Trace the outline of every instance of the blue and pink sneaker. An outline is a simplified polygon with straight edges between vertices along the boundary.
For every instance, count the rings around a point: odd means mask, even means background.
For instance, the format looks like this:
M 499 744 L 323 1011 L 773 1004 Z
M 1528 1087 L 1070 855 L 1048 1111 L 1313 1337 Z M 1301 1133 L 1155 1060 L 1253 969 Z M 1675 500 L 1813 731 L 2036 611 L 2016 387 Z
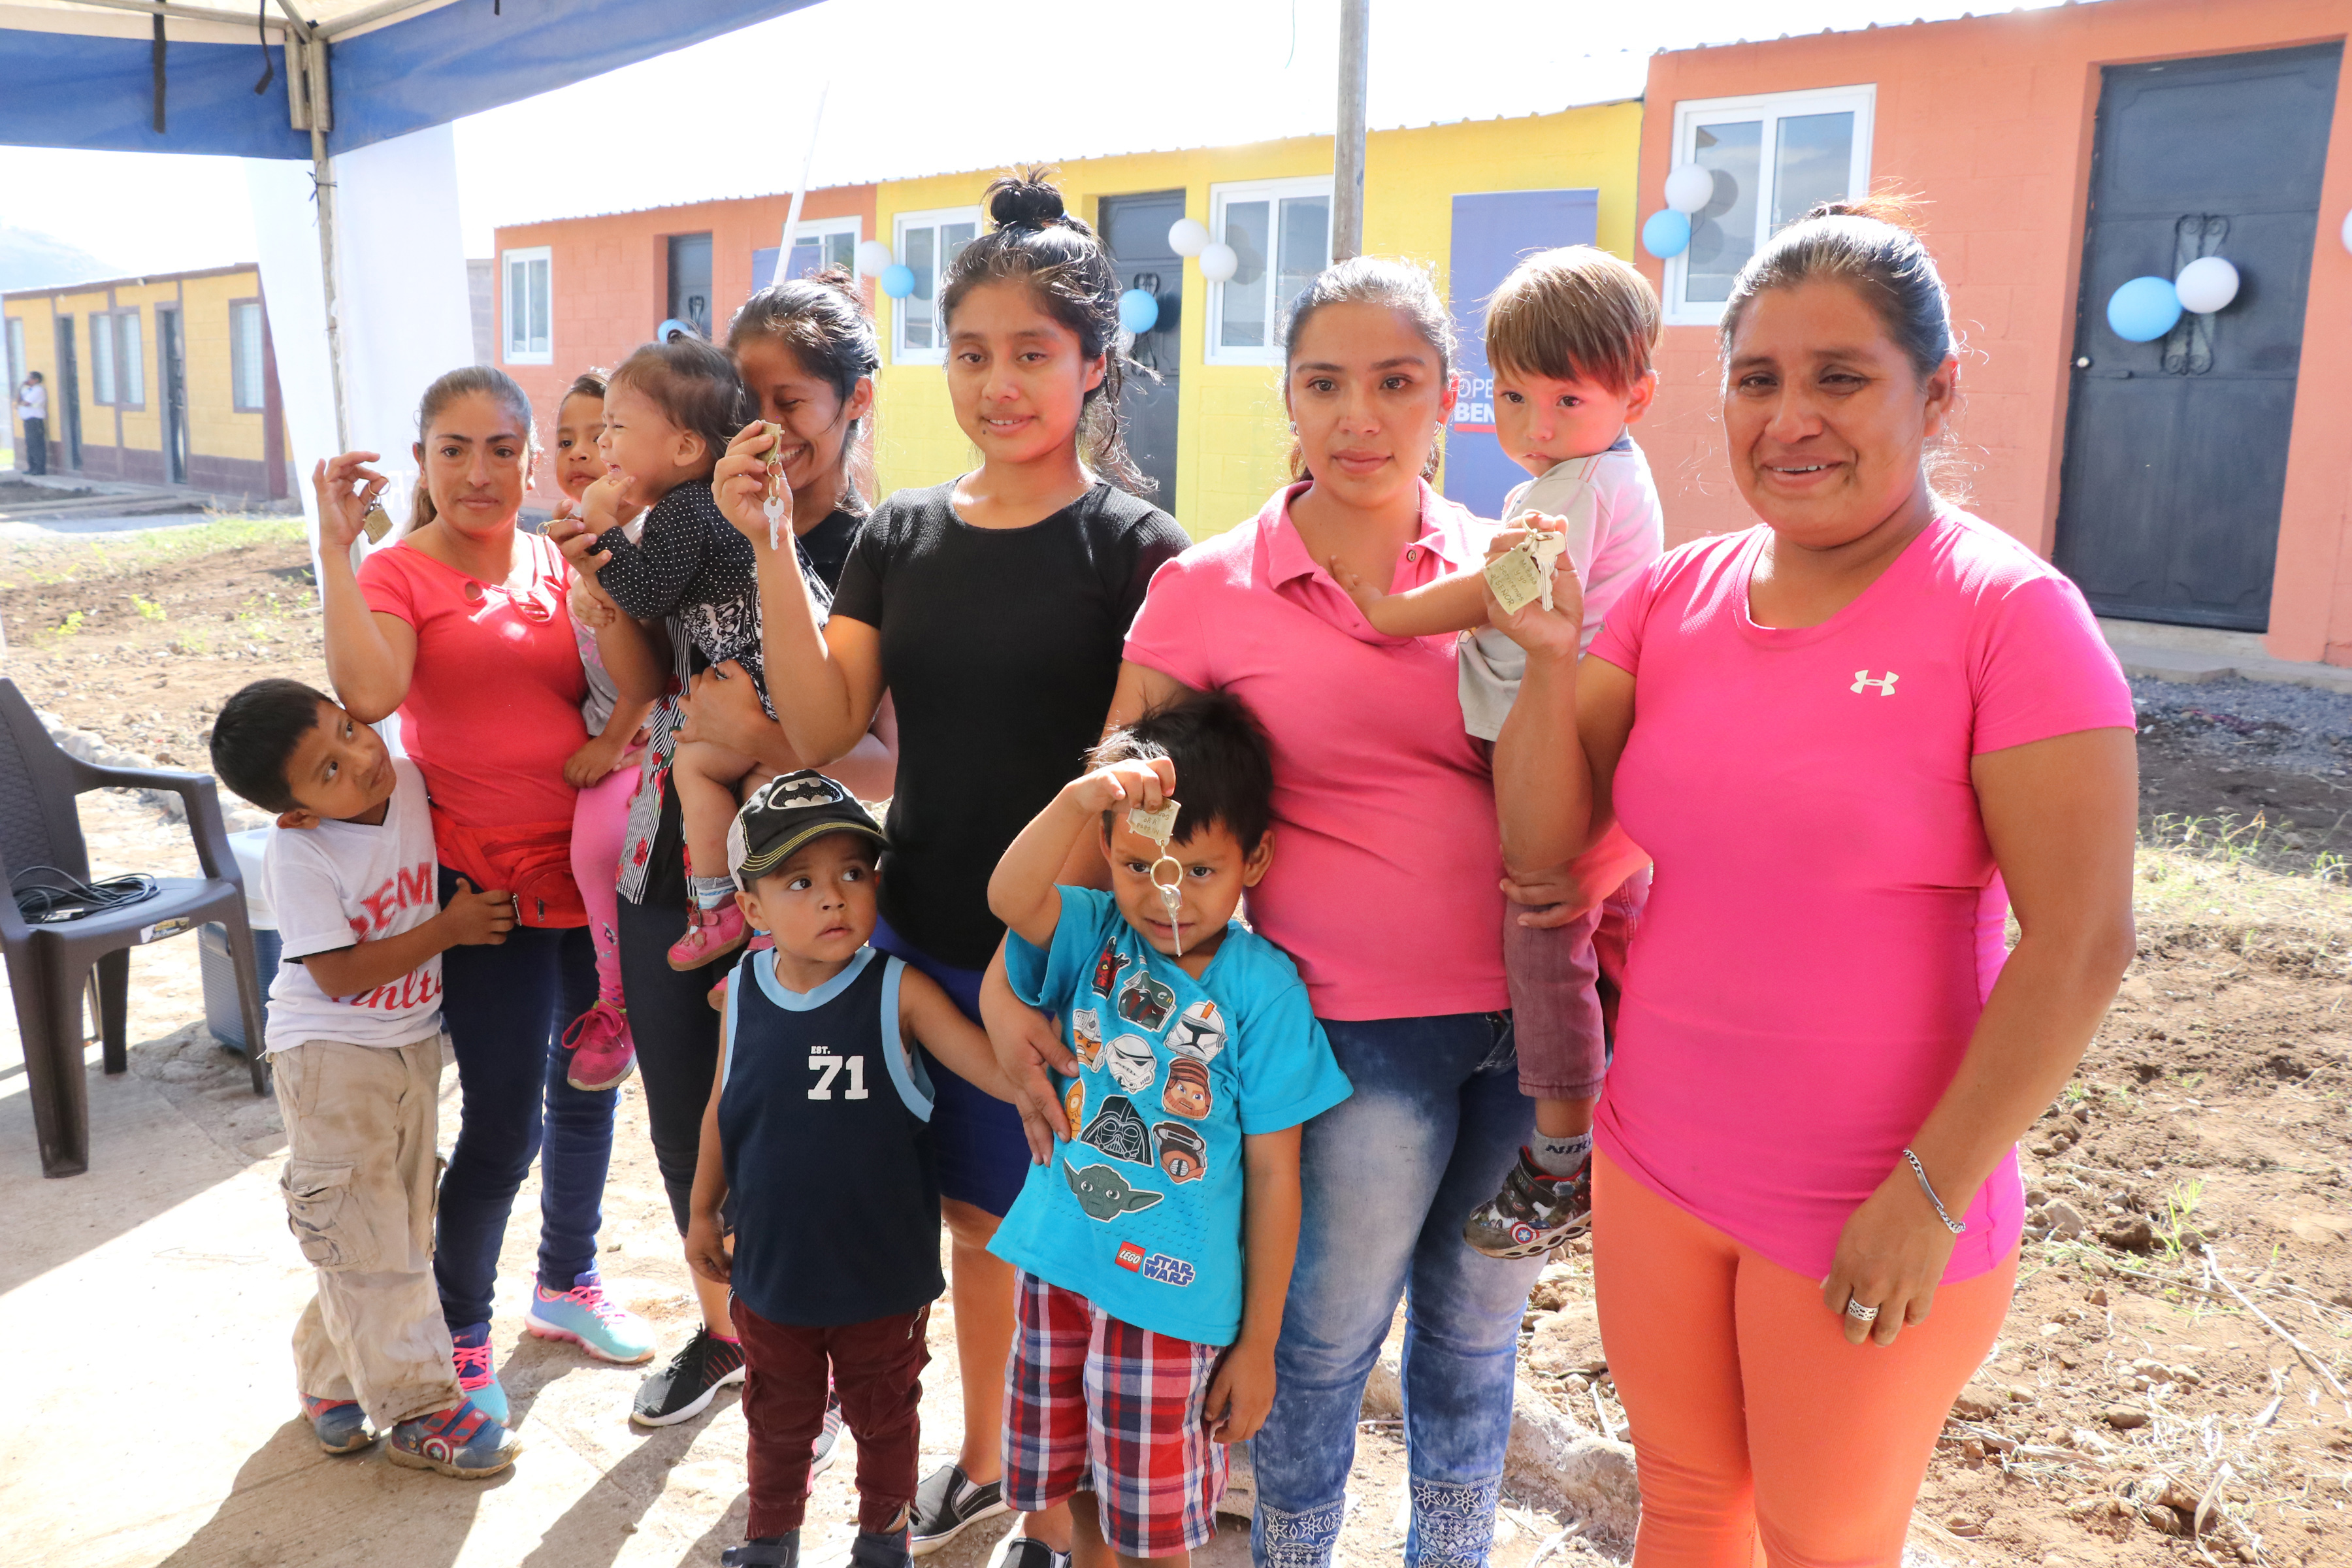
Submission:
M 488 1323 L 480 1323 L 452 1331 L 453 1363 L 462 1392 L 491 1419 L 502 1426 L 509 1424 L 509 1405 L 496 1373 Z
M 357 1452 L 372 1445 L 379 1436 L 370 1426 L 362 1406 L 356 1401 L 335 1401 L 299 1394 L 302 1412 L 310 1421 L 321 1450 L 331 1455 L 344 1455 Z
M 517 1438 L 470 1399 L 453 1408 L 396 1424 L 392 1434 L 387 1454 L 393 1462 L 407 1468 L 432 1470 L 456 1479 L 480 1479 L 509 1468 L 521 1447 Z
M 593 1357 L 626 1365 L 651 1361 L 656 1350 L 653 1329 L 646 1320 L 605 1298 L 598 1273 L 593 1271 L 578 1276 L 572 1289 L 556 1292 L 537 1285 L 525 1323 L 530 1332 L 540 1338 L 576 1342 Z

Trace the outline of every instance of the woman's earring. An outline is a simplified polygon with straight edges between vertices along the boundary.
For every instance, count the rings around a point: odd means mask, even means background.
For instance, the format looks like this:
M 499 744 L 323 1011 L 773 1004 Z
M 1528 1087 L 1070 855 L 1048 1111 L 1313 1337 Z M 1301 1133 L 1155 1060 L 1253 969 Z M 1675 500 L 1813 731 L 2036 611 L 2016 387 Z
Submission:
M 1288 430 L 1291 435 L 1295 437 L 1298 434 L 1298 427 L 1297 422 L 1293 421 L 1288 424 Z

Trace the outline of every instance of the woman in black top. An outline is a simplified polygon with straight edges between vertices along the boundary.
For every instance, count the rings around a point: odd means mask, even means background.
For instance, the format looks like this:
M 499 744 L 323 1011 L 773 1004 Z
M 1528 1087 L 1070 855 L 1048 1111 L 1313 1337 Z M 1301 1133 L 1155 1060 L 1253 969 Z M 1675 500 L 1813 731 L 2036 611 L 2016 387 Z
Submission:
M 648 721 L 647 784 L 635 800 L 622 858 L 618 928 L 623 976 L 656 1159 L 681 1237 L 686 1231 L 702 1118 L 716 1071 L 720 1016 L 706 1003 L 713 974 L 669 968 L 667 951 L 685 930 L 689 902 L 677 804 L 665 773 L 677 742 L 709 740 L 786 773 L 803 766 L 741 669 L 731 661 L 698 672 L 689 638 L 672 626 L 673 686 Z M 855 475 L 865 463 L 858 435 L 873 405 L 872 374 L 879 360 L 872 323 L 846 275 L 835 272 L 773 286 L 752 295 L 730 324 L 727 347 L 763 419 L 785 430 L 784 478 L 794 502 L 793 532 L 818 584 L 830 590 L 865 517 Z M 721 1385 L 742 1379 L 744 1361 L 727 1310 L 727 1291 L 690 1271 L 704 1315 L 696 1335 L 639 1387 L 631 1419 L 646 1426 L 676 1424 L 704 1410 Z M 896 732 L 886 703 L 869 729 L 826 770 L 863 799 L 882 799 L 892 794 Z M 592 537 L 566 540 L 565 552 L 588 572 L 603 561 Z
M 995 182 L 987 199 L 997 226 L 952 262 L 940 299 L 950 396 L 959 424 L 982 456 L 982 467 L 950 484 L 893 495 L 866 522 L 824 623 L 791 552 L 767 551 L 760 506 L 765 437 L 748 431 L 713 473 L 723 511 L 755 541 L 771 697 L 791 744 L 811 761 L 837 756 L 859 739 L 886 696 L 897 704 L 902 753 L 878 891 L 885 923 L 874 942 L 932 974 L 976 1020 L 980 983 L 1003 932 L 986 907 L 986 881 L 1005 846 L 1084 764 L 1116 684 L 1124 637 L 1154 570 L 1189 542 L 1173 519 L 1121 488 L 1139 484 L 1119 438 L 1117 277 L 1102 244 L 1040 177 Z M 925 1479 L 911 1532 L 919 1553 L 1001 1507 L 1002 1376 L 1013 1331 L 1013 1269 L 985 1249 L 1024 1177 L 1028 1147 L 1015 1112 L 940 1070 L 934 1125 L 950 1254 L 965 1425 L 960 1460 Z M 1052 1568 L 1051 1553 L 1068 1550 L 1066 1510 L 1024 1521 L 1007 1549 L 1007 1568 Z

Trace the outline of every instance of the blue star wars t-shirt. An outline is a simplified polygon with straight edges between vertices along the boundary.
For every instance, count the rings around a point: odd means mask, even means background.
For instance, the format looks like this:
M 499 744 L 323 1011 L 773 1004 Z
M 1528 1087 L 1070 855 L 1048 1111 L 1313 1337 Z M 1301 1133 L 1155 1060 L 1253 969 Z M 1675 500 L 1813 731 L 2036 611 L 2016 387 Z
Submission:
M 1108 892 L 1065 886 L 1050 951 L 1011 934 L 1004 951 L 1012 987 L 1028 1004 L 1058 1014 L 1083 1071 L 1074 1079 L 1055 1075 L 1070 1127 L 1049 1165 L 1031 1167 L 1021 1194 L 997 1231 L 990 1250 L 1043 1280 L 1083 1295 L 1112 1318 L 1201 1344 L 1229 1345 L 1237 1337 L 1243 1304 L 1244 1136 L 1295 1127 L 1344 1100 L 1352 1089 L 1335 1060 L 1294 963 L 1273 945 L 1235 921 L 1198 982 L 1128 925 Z

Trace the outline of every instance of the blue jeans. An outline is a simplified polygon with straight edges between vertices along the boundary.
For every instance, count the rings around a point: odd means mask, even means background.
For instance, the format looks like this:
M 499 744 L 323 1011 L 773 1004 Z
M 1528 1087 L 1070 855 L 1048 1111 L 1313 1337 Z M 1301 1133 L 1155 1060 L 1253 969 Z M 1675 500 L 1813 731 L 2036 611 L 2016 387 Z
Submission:
M 1349 1022 L 1323 1020 L 1338 1062 L 1355 1088 L 1351 1098 L 1305 1124 L 1301 1153 L 1303 1211 L 1300 1240 L 1276 1353 L 1277 1387 L 1270 1415 L 1252 1445 L 1256 1493 L 1251 1550 L 1260 1568 L 1322 1568 L 1330 1562 L 1342 1519 L 1364 1387 L 1402 1296 L 1409 1303 L 1402 1374 L 1411 1508 L 1406 1568 L 1476 1568 L 1486 1562 L 1510 1427 L 1518 1328 L 1541 1258 L 1503 1262 L 1472 1252 L 1460 1235 L 1466 1215 L 1495 1194 L 1533 1126 L 1532 1103 L 1520 1095 L 1509 1016 L 1499 1013 Z
M 587 928 L 554 929 L 517 926 L 502 944 L 453 947 L 443 954 L 443 1017 L 456 1052 L 463 1099 L 458 1133 L 440 1185 L 435 1270 L 445 1319 L 453 1331 L 489 1321 L 499 1251 L 513 1202 L 534 1157 L 543 1156 L 539 1283 L 551 1290 L 567 1290 L 595 1267 L 595 1247 L 619 1091 L 582 1092 L 565 1081 L 571 1054 L 560 1048 L 561 1034 L 598 995 L 593 943 Z M 439 889 L 445 905 L 455 889 L 456 877 L 444 868 Z

